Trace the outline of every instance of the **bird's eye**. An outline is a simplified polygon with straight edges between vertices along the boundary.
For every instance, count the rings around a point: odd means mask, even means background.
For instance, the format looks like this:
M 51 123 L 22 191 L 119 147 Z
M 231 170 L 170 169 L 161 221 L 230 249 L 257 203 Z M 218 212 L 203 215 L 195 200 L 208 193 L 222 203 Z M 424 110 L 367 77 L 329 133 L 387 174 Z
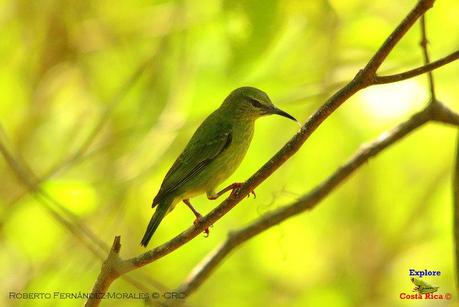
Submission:
M 252 105 L 257 108 L 261 108 L 263 107 L 262 103 L 261 103 L 257 100 L 253 98 L 250 97 L 249 100 Z

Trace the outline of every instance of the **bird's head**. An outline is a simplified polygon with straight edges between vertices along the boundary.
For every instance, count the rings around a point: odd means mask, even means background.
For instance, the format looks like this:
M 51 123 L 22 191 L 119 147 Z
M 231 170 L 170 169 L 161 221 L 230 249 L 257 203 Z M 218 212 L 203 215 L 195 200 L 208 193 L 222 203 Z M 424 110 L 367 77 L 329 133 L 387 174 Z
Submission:
M 227 97 L 222 105 L 225 108 L 236 115 L 254 119 L 266 115 L 276 114 L 290 119 L 294 121 L 298 122 L 295 118 L 286 112 L 281 110 L 274 105 L 267 94 L 261 90 L 253 87 L 241 87 L 232 91 L 228 97 Z

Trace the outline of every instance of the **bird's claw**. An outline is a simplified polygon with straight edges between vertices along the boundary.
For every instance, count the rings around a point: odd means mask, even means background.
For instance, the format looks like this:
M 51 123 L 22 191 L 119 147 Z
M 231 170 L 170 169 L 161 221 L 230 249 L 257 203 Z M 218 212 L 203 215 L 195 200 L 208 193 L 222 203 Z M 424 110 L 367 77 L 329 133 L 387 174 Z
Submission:
M 237 196 L 239 194 L 240 190 L 244 183 L 234 183 L 232 186 L 232 191 L 230 196 Z M 254 190 L 252 190 L 247 194 L 247 198 L 249 198 L 251 194 L 255 197 L 253 198 L 256 199 L 256 194 Z
M 196 216 L 196 218 L 193 223 L 196 226 L 198 226 L 202 219 L 202 215 L 198 215 L 200 216 Z M 206 227 L 203 232 L 204 233 L 204 237 L 207 238 L 209 235 L 210 234 L 209 227 Z M 213 225 L 210 226 L 213 227 Z
M 231 192 L 230 196 L 237 196 L 239 193 L 241 186 L 242 188 L 243 183 L 234 183 L 230 186 L 231 188 Z

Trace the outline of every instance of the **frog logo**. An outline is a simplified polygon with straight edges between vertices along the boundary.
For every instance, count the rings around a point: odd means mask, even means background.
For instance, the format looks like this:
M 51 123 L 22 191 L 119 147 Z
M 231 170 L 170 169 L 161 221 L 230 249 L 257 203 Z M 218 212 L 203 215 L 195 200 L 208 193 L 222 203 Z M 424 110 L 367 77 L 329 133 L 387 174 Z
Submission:
M 413 289 L 413 292 L 417 292 L 420 294 L 430 294 L 438 291 L 439 287 L 437 286 L 430 285 L 430 284 L 418 278 L 412 276 L 411 281 L 415 286 Z
M 441 271 L 429 270 L 426 269 L 422 270 L 409 269 L 409 278 L 411 282 L 415 287 L 413 288 L 411 293 L 401 292 L 399 298 L 403 300 L 451 300 L 453 295 L 449 292 L 439 293 L 439 286 L 433 285 L 426 281 L 424 277 L 429 276 L 427 277 L 431 278 L 431 276 L 439 277 L 441 275 Z

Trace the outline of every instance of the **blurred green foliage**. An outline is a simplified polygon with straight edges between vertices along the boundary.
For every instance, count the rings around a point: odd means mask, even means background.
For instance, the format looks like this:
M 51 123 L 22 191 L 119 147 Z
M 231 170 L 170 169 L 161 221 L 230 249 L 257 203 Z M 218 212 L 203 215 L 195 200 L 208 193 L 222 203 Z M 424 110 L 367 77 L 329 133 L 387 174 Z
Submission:
M 288 0 L 118 1 L 0 0 L 0 120 L 3 138 L 30 178 L 47 176 L 40 186 L 108 244 L 116 234 L 122 235 L 122 257 L 131 257 L 144 251 L 138 244 L 153 211 L 149 206 L 168 168 L 202 119 L 219 105 L 230 90 L 245 84 L 266 90 L 277 105 L 303 121 L 344 82 L 352 78 L 416 1 L 350 0 L 308 1 Z M 314 210 L 288 221 L 245 244 L 230 256 L 188 301 L 188 306 L 394 306 L 410 304 L 399 299 L 400 292 L 411 292 L 408 268 L 441 270 L 442 276 L 434 281 L 442 292 L 454 292 L 451 192 L 451 173 L 455 148 L 455 129 L 430 123 L 372 160 Z M 199 237 L 172 254 L 140 270 L 173 290 L 200 259 L 224 239 L 228 231 L 243 226 L 266 212 L 298 198 L 328 176 L 360 146 L 423 107 L 428 98 L 425 76 L 399 83 L 370 88 L 355 96 L 328 119 L 295 156 L 257 189 L 257 200 L 245 200 L 214 226 L 208 239 Z M 7 292 L 90 291 L 101 263 L 75 236 L 53 218 L 4 160 L 0 160 L 0 290 L 0 305 L 81 306 L 83 300 L 8 300 Z M 242 181 L 252 174 L 296 132 L 297 126 L 287 124 L 280 118 L 260 119 L 249 154 L 230 181 Z M 438 1 L 426 17 L 433 60 L 455 50 L 459 44 L 458 2 L 453 0 Z M 381 72 L 392 73 L 422 64 L 418 26 L 413 27 L 384 64 Z M 434 72 L 439 100 L 459 110 L 458 66 L 454 63 Z M 162 223 L 152 243 L 160 244 L 191 225 L 193 217 L 185 206 L 178 206 Z M 203 214 L 218 204 L 200 196 L 193 202 Z M 109 290 L 128 292 L 140 291 L 120 278 Z M 115 303 L 128 306 L 141 306 L 143 302 L 134 300 Z M 111 306 L 114 301 L 104 301 L 103 306 Z

